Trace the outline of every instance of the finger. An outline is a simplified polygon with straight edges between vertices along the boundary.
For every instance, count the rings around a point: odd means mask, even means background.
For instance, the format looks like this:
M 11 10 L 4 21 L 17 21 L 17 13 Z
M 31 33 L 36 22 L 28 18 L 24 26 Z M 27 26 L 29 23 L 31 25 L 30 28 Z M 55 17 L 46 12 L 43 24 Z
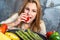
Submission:
M 29 16 L 23 15 L 21 15 L 21 18 L 27 18 Z
M 21 14 L 23 15 L 19 15 L 22 16 L 27 17 L 27 15 Z
M 21 20 L 26 20 L 26 17 L 21 17 Z
M 24 22 L 26 21 L 24 20 L 20 20 Z

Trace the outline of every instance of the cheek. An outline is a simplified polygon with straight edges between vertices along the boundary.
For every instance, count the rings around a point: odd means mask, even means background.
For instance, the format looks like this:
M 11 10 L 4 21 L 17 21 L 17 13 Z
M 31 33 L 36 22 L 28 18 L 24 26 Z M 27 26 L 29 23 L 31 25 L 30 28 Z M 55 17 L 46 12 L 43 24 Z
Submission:
M 37 13 L 33 13 L 31 14 L 35 17 Z
M 33 15 L 33 17 L 31 18 L 35 19 L 36 15 L 36 13 L 35 13 L 31 15 Z

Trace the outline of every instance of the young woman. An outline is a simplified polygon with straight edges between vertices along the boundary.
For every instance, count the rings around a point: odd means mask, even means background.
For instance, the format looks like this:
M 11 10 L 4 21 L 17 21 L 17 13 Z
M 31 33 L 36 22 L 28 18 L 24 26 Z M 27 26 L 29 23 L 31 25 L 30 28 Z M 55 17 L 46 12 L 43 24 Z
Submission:
M 41 20 L 41 13 L 42 15 L 41 11 L 41 7 L 39 1 L 40 0 L 25 0 L 23 6 L 19 11 L 20 12 L 16 13 L 8 19 L 5 21 L 1 23 L 5 23 L 10 27 L 11 25 L 12 28 L 11 29 L 15 27 L 16 26 L 18 27 L 16 28 L 20 28 L 24 30 L 25 30 L 29 28 L 33 31 L 36 32 L 40 33 L 44 35 L 46 34 L 46 30 L 44 22 Z M 12 20 L 13 21 L 8 21 L 8 20 Z

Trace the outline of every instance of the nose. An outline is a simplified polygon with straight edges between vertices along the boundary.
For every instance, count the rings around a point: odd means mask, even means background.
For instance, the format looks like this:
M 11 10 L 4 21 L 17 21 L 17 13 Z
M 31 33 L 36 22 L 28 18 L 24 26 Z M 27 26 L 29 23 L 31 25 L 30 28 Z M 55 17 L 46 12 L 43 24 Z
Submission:
M 32 17 L 30 10 L 29 12 L 28 10 L 27 15 L 30 17 Z
M 31 12 L 29 11 L 28 10 L 27 15 L 30 15 Z

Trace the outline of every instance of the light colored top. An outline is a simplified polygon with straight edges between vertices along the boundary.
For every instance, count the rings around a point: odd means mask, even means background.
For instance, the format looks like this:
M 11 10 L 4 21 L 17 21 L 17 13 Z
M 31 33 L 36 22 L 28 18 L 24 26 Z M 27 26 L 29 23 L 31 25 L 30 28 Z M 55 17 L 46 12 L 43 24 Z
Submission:
M 0 21 L 1 25 L 3 23 L 8 23 L 12 22 L 17 19 L 18 15 L 18 13 L 15 13 L 14 15 L 7 19 L 1 22 Z M 46 28 L 44 22 L 44 21 L 41 20 L 41 24 L 40 25 L 41 29 L 40 33 L 43 35 L 47 34 L 46 33 Z M 14 29 L 8 25 L 8 28 L 11 29 L 11 28 Z
M 40 33 L 43 35 L 47 34 L 46 33 L 46 29 L 44 21 L 41 20 L 41 24 L 40 25 L 41 29 Z

